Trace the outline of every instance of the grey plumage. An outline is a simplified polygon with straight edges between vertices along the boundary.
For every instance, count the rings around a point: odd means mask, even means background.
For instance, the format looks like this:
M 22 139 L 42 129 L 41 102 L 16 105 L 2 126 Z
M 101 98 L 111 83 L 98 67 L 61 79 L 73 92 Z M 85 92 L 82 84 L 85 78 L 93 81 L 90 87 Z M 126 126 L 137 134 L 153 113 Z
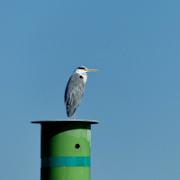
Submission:
M 67 84 L 65 91 L 64 101 L 65 101 L 67 116 L 69 117 L 73 116 L 73 115 L 75 112 L 80 103 L 81 99 L 81 96 L 82 98 L 84 92 L 85 84 L 83 80 L 83 76 L 79 75 L 81 74 L 75 73 L 70 77 L 70 78 Z
M 69 79 L 66 87 L 64 96 L 64 100 L 66 107 L 67 116 L 70 117 L 72 117 L 74 114 L 76 110 L 80 103 L 82 97 L 84 93 L 85 84 L 86 84 L 88 76 L 87 73 L 90 72 L 95 72 L 98 70 L 94 69 L 88 69 L 87 67 L 83 66 L 76 68 L 74 72 Z

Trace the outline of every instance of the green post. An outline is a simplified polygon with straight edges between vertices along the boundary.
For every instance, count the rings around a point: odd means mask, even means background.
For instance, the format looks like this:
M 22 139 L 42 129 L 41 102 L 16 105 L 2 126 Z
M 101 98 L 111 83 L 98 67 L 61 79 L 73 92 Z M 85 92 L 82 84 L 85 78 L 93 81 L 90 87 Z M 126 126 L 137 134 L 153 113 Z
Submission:
M 66 121 L 36 121 L 31 123 L 37 123 L 41 125 L 41 180 L 90 180 L 90 159 L 91 137 L 91 124 L 97 124 L 97 121 L 91 121 L 69 120 Z

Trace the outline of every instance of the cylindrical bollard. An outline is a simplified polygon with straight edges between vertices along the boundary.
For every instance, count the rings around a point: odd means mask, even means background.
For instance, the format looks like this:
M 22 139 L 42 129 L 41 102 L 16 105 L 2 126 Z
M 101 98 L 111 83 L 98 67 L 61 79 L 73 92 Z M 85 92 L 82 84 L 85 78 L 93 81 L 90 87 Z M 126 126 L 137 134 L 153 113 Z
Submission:
M 91 125 L 99 123 L 96 121 L 89 121 L 71 120 L 66 121 L 35 121 L 31 123 L 37 123 L 41 125 L 41 180 L 90 180 L 90 160 L 91 138 Z

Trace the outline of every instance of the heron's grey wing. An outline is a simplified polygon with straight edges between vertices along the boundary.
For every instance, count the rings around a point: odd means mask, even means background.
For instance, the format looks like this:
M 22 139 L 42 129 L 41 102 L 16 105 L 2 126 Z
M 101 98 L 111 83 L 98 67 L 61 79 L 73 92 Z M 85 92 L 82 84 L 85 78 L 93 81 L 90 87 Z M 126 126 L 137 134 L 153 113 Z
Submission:
M 72 75 L 69 80 L 66 87 L 65 94 L 64 100 L 65 98 L 66 109 L 68 117 L 70 117 L 75 113 L 76 109 L 78 106 L 81 100 L 81 98 L 84 92 L 84 85 L 85 85 L 81 76 L 80 76 L 76 73 Z

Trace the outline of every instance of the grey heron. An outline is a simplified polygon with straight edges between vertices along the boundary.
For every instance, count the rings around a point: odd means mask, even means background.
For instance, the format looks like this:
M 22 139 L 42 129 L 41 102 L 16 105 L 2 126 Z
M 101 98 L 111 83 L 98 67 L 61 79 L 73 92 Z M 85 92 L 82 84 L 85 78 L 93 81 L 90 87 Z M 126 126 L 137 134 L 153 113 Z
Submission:
M 98 70 L 94 69 L 88 69 L 88 68 L 84 66 L 79 66 L 81 67 L 77 67 L 69 79 L 66 87 L 64 96 L 64 100 L 66 107 L 66 112 L 68 117 L 72 117 L 74 114 L 76 110 L 80 103 L 82 97 L 84 93 L 84 91 L 88 76 L 87 73 L 90 72 L 95 72 Z

